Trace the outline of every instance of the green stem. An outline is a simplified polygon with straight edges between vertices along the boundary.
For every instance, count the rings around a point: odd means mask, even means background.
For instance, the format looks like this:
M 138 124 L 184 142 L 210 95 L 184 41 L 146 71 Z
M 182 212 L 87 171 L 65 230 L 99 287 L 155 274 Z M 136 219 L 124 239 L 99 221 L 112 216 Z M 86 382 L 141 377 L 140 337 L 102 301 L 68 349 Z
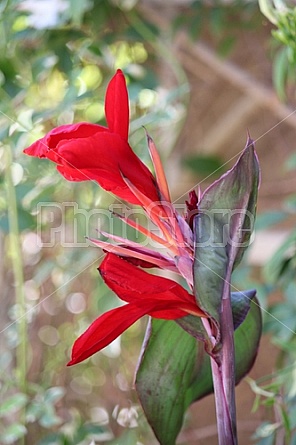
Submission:
M 15 188 L 13 183 L 12 170 L 13 157 L 10 147 L 7 145 L 6 156 L 6 174 L 5 178 L 8 207 L 9 235 L 9 253 L 12 265 L 14 280 L 15 297 L 18 310 L 18 336 L 19 342 L 16 353 L 16 365 L 19 388 L 21 392 L 26 393 L 27 387 L 26 383 L 27 369 L 27 330 L 26 307 L 24 288 L 24 280 L 23 271 L 22 252 L 19 234 L 17 202 Z M 25 412 L 23 412 L 23 421 L 25 416 Z

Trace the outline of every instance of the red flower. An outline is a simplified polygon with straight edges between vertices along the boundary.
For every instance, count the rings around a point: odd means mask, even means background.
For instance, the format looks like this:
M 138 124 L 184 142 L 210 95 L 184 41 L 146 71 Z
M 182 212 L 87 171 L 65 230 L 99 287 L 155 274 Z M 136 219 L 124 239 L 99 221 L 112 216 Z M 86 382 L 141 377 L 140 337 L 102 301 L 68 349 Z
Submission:
M 162 248 L 161 252 L 155 251 L 114 234 L 100 233 L 112 241 L 90 240 L 108 253 L 99 269 L 106 284 L 127 304 L 101 315 L 91 325 L 76 341 L 73 347 L 72 358 L 68 365 L 76 364 L 102 349 L 110 343 L 141 317 L 145 315 L 165 319 L 177 319 L 190 314 L 200 317 L 208 316 L 197 306 L 194 296 L 186 291 L 183 287 L 171 280 L 149 274 L 137 267 L 156 267 L 172 271 L 183 276 L 191 289 L 193 285 L 193 239 L 189 213 L 184 217 L 178 214 L 171 201 L 168 187 L 161 161 L 153 140 L 147 135 L 148 146 L 155 172 L 155 178 L 128 145 L 129 114 L 127 89 L 123 74 L 119 69 L 110 82 L 106 94 L 105 109 L 108 128 L 93 124 L 83 123 L 58 127 L 25 150 L 26 154 L 47 158 L 58 164 L 57 168 L 66 179 L 76 181 L 95 180 L 104 188 L 131 203 L 141 205 L 150 219 L 161 230 L 159 235 L 123 215 L 116 215 L 143 235 L 150 238 Z M 187 211 L 196 210 L 198 197 L 192 193 Z
M 74 181 L 95 180 L 106 190 L 110 191 L 119 197 L 135 204 L 141 203 L 128 186 L 124 178 L 128 179 L 139 191 L 143 193 L 152 201 L 157 202 L 160 198 L 155 179 L 149 170 L 135 154 L 128 143 L 129 113 L 128 95 L 124 76 L 121 70 L 118 70 L 108 85 L 105 102 L 105 111 L 108 128 L 103 126 L 84 122 L 71 125 L 64 125 L 56 128 L 24 150 L 26 154 L 43 158 L 47 158 L 58 164 L 57 169 L 67 180 Z
M 175 282 L 163 277 L 151 275 L 113 254 L 109 253 L 107 255 L 99 268 L 101 275 L 108 286 L 124 301 L 128 304 L 109 311 L 98 317 L 80 337 L 75 342 L 73 346 L 71 360 L 68 365 L 76 364 L 84 360 L 105 347 L 120 335 L 129 327 L 139 319 L 145 315 L 149 315 L 155 318 L 168 319 L 175 319 L 183 317 L 190 314 L 201 317 L 206 315 L 197 305 L 194 296 L 190 294 L 181 286 Z

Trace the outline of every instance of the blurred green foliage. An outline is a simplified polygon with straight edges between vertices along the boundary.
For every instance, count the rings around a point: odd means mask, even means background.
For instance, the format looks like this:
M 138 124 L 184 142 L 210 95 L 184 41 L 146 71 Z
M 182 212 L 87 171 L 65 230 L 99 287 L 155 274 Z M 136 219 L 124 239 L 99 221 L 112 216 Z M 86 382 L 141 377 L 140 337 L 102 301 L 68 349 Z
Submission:
M 168 156 L 180 123 L 186 111 L 189 90 L 182 69 L 170 55 L 169 43 L 157 40 L 161 30 L 148 22 L 135 1 L 76 0 L 2 0 L 0 4 L 0 269 L 1 286 L 0 423 L 0 443 L 86 445 L 94 441 L 121 444 L 153 443 L 153 439 L 134 394 L 131 370 L 135 368 L 143 334 L 143 323 L 136 323 L 122 338 L 84 364 L 70 369 L 66 368 L 72 343 L 97 315 L 117 305 L 117 299 L 101 282 L 96 271 L 101 255 L 100 250 L 87 245 L 84 236 L 89 229 L 95 237 L 98 219 L 87 221 L 79 210 L 107 209 L 113 201 L 112 197 L 92 183 L 69 183 L 60 177 L 51 163 L 23 156 L 22 150 L 55 126 L 82 120 L 104 124 L 104 94 L 108 81 L 118 66 L 123 69 L 127 78 L 131 104 L 131 142 L 136 151 L 148 162 L 144 132 L 138 128 L 144 125 L 158 134 L 162 156 Z M 254 283 L 265 307 L 271 314 L 271 318 L 266 317 L 266 328 L 282 351 L 277 372 L 263 389 L 277 395 L 268 396 L 270 403 L 279 404 L 278 392 L 281 391 L 280 407 L 288 437 L 294 437 L 295 422 L 294 395 L 290 389 L 295 387 L 294 349 L 295 336 L 284 325 L 295 331 L 295 232 L 267 267 L 263 282 Z M 173 22 L 173 31 L 185 27 L 195 40 L 205 24 L 215 41 L 221 54 L 227 54 L 234 46 L 237 26 L 258 27 L 255 2 L 249 2 L 240 14 L 241 2 L 234 2 L 226 6 L 216 1 L 211 8 L 207 2 L 193 1 L 190 9 Z M 296 199 L 294 194 L 285 204 L 285 210 L 262 215 L 260 229 L 277 223 L 296 212 Z M 219 158 L 197 157 L 186 162 L 203 178 L 222 166 Z M 176 88 L 168 91 L 160 87 L 158 59 L 166 60 L 177 79 Z M 267 296 L 280 285 L 285 299 L 285 305 L 268 306 Z M 246 267 L 237 279 L 247 287 L 253 282 L 251 270 Z M 275 426 L 266 436 L 272 444 L 280 427 Z M 16 261 L 12 246 L 18 246 L 22 250 Z M 26 360 L 21 360 L 22 344 L 26 345 Z M 284 85 L 286 76 L 279 72 L 279 85 Z M 296 168 L 295 155 L 288 164 L 288 168 Z M 13 226 L 20 233 L 17 242 L 13 236 Z M 115 221 L 117 234 L 122 230 L 119 221 Z M 16 212 L 11 212 L 12 199 L 16 202 Z M 108 228 L 109 218 L 99 221 Z M 286 60 L 290 71 L 290 55 Z M 12 188 L 8 183 L 8 176 L 12 181 Z M 256 437 L 263 437 L 259 430 Z
M 279 44 L 277 46 L 277 53 L 273 65 L 273 79 L 275 88 L 279 97 L 283 100 L 287 100 L 287 89 L 291 84 L 295 85 L 296 79 L 295 69 L 296 67 L 296 6 L 288 0 L 259 0 L 259 3 L 261 11 L 276 28 L 272 30 L 272 35 Z
M 191 1 L 190 7 L 175 19 L 173 25 L 173 29 L 177 30 L 180 28 L 186 29 L 190 37 L 194 40 L 198 39 L 205 30 L 209 33 L 213 40 L 216 48 L 219 55 L 225 57 L 234 49 L 237 39 L 237 32 L 243 29 L 254 30 L 260 25 L 260 18 L 257 13 L 258 11 L 257 1 L 234 0 L 230 2 L 225 2 L 222 0 L 215 0 L 212 2 L 208 2 L 200 0 Z

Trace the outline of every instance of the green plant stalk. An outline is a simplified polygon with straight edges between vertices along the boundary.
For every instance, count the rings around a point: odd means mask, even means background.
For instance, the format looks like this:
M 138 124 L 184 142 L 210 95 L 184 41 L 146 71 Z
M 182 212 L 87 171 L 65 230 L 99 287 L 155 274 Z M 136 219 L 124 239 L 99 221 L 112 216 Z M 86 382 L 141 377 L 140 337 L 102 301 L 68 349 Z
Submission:
M 237 445 L 236 411 L 235 396 L 235 368 L 234 331 L 230 297 L 230 277 L 227 276 L 224 282 L 224 286 L 222 299 L 220 327 L 221 333 L 221 346 L 215 357 L 211 357 L 211 365 L 214 388 L 219 445 Z
M 16 302 L 18 309 L 18 333 L 19 343 L 17 347 L 16 355 L 19 389 L 21 392 L 26 393 L 27 359 L 27 330 L 26 307 L 24 288 L 23 263 L 22 258 L 22 251 L 20 242 L 18 222 L 18 217 L 17 202 L 14 184 L 13 185 L 12 168 L 13 158 L 11 148 L 7 145 L 6 156 L 6 172 L 5 179 L 8 207 L 9 235 L 9 254 L 11 261 L 13 270 Z M 25 412 L 22 413 L 24 418 Z

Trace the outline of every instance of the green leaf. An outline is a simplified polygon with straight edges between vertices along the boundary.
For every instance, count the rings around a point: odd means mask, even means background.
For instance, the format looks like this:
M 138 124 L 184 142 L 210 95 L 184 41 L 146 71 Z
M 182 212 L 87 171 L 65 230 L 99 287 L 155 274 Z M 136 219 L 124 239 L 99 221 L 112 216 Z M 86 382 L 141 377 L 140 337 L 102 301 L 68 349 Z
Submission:
M 248 246 L 254 223 L 259 179 L 259 167 L 252 140 L 248 139 L 246 147 L 234 167 L 211 185 L 204 193 L 199 204 L 199 214 L 195 217 L 194 224 L 195 248 L 194 271 L 194 286 L 198 305 L 211 316 L 218 328 L 220 321 L 220 311 L 221 301 L 225 286 L 229 284 L 232 270 L 240 261 L 245 250 Z
M 52 387 L 48 389 L 47 389 L 44 396 L 44 400 L 46 404 L 48 403 L 53 404 L 57 402 L 59 400 L 64 396 L 66 391 L 65 388 L 61 387 Z
M 186 409 L 186 392 L 191 383 L 192 376 L 193 376 L 198 344 L 194 338 L 172 321 L 153 319 L 147 329 L 147 336 L 144 343 L 145 347 L 139 366 L 136 377 L 136 388 L 148 421 L 161 445 L 174 445 L 177 435 L 181 428 L 183 420 L 183 416 Z
M 294 280 L 295 274 L 295 268 L 294 263 L 296 260 L 296 255 L 293 250 L 296 242 L 296 229 L 290 233 L 290 234 L 266 265 L 264 269 L 264 275 L 266 282 L 274 284 L 285 277 L 287 280 L 287 282 Z
M 0 417 L 3 417 L 8 416 L 17 411 L 21 409 L 27 403 L 28 399 L 28 398 L 25 394 L 21 393 L 18 393 L 13 395 L 4 401 L 0 406 Z
M 0 436 L 1 443 L 4 445 L 9 444 L 14 444 L 14 443 L 25 435 L 27 430 L 26 430 L 25 426 L 19 423 L 15 423 L 10 425 L 6 428 L 5 433 Z
M 78 445 L 82 443 L 86 439 L 91 439 L 94 441 L 98 440 L 98 441 L 102 440 L 102 435 L 104 436 L 109 431 L 104 426 L 98 425 L 90 423 L 86 423 L 79 426 L 80 427 L 76 430 L 72 440 L 71 444 L 76 445 Z
M 288 76 L 289 63 L 287 55 L 287 48 L 284 47 L 276 54 L 273 65 L 273 83 L 276 91 L 279 97 L 282 101 L 286 101 L 286 87 Z
M 174 445 L 182 425 L 184 414 L 190 404 L 213 392 L 213 388 L 209 355 L 205 353 L 203 343 L 195 341 L 193 337 L 182 329 L 173 321 L 153 319 L 147 330 L 147 337 L 144 344 L 145 348 L 141 358 L 136 378 L 136 388 L 147 418 L 155 434 L 161 445 Z M 243 322 L 236 330 L 234 336 L 236 360 L 236 385 L 250 370 L 256 357 L 262 329 L 261 311 L 253 292 L 253 297 L 248 314 Z M 236 294 L 233 299 L 237 298 Z
M 62 423 L 62 419 L 56 415 L 54 408 L 50 405 L 49 404 L 46 408 L 46 411 L 41 415 L 39 419 L 39 423 L 42 427 L 47 428 L 51 428 Z
M 207 334 L 203 325 L 201 318 L 192 315 L 188 315 L 186 316 L 175 320 L 175 321 L 180 327 L 192 336 L 197 340 L 205 342 L 207 342 L 208 338 Z

